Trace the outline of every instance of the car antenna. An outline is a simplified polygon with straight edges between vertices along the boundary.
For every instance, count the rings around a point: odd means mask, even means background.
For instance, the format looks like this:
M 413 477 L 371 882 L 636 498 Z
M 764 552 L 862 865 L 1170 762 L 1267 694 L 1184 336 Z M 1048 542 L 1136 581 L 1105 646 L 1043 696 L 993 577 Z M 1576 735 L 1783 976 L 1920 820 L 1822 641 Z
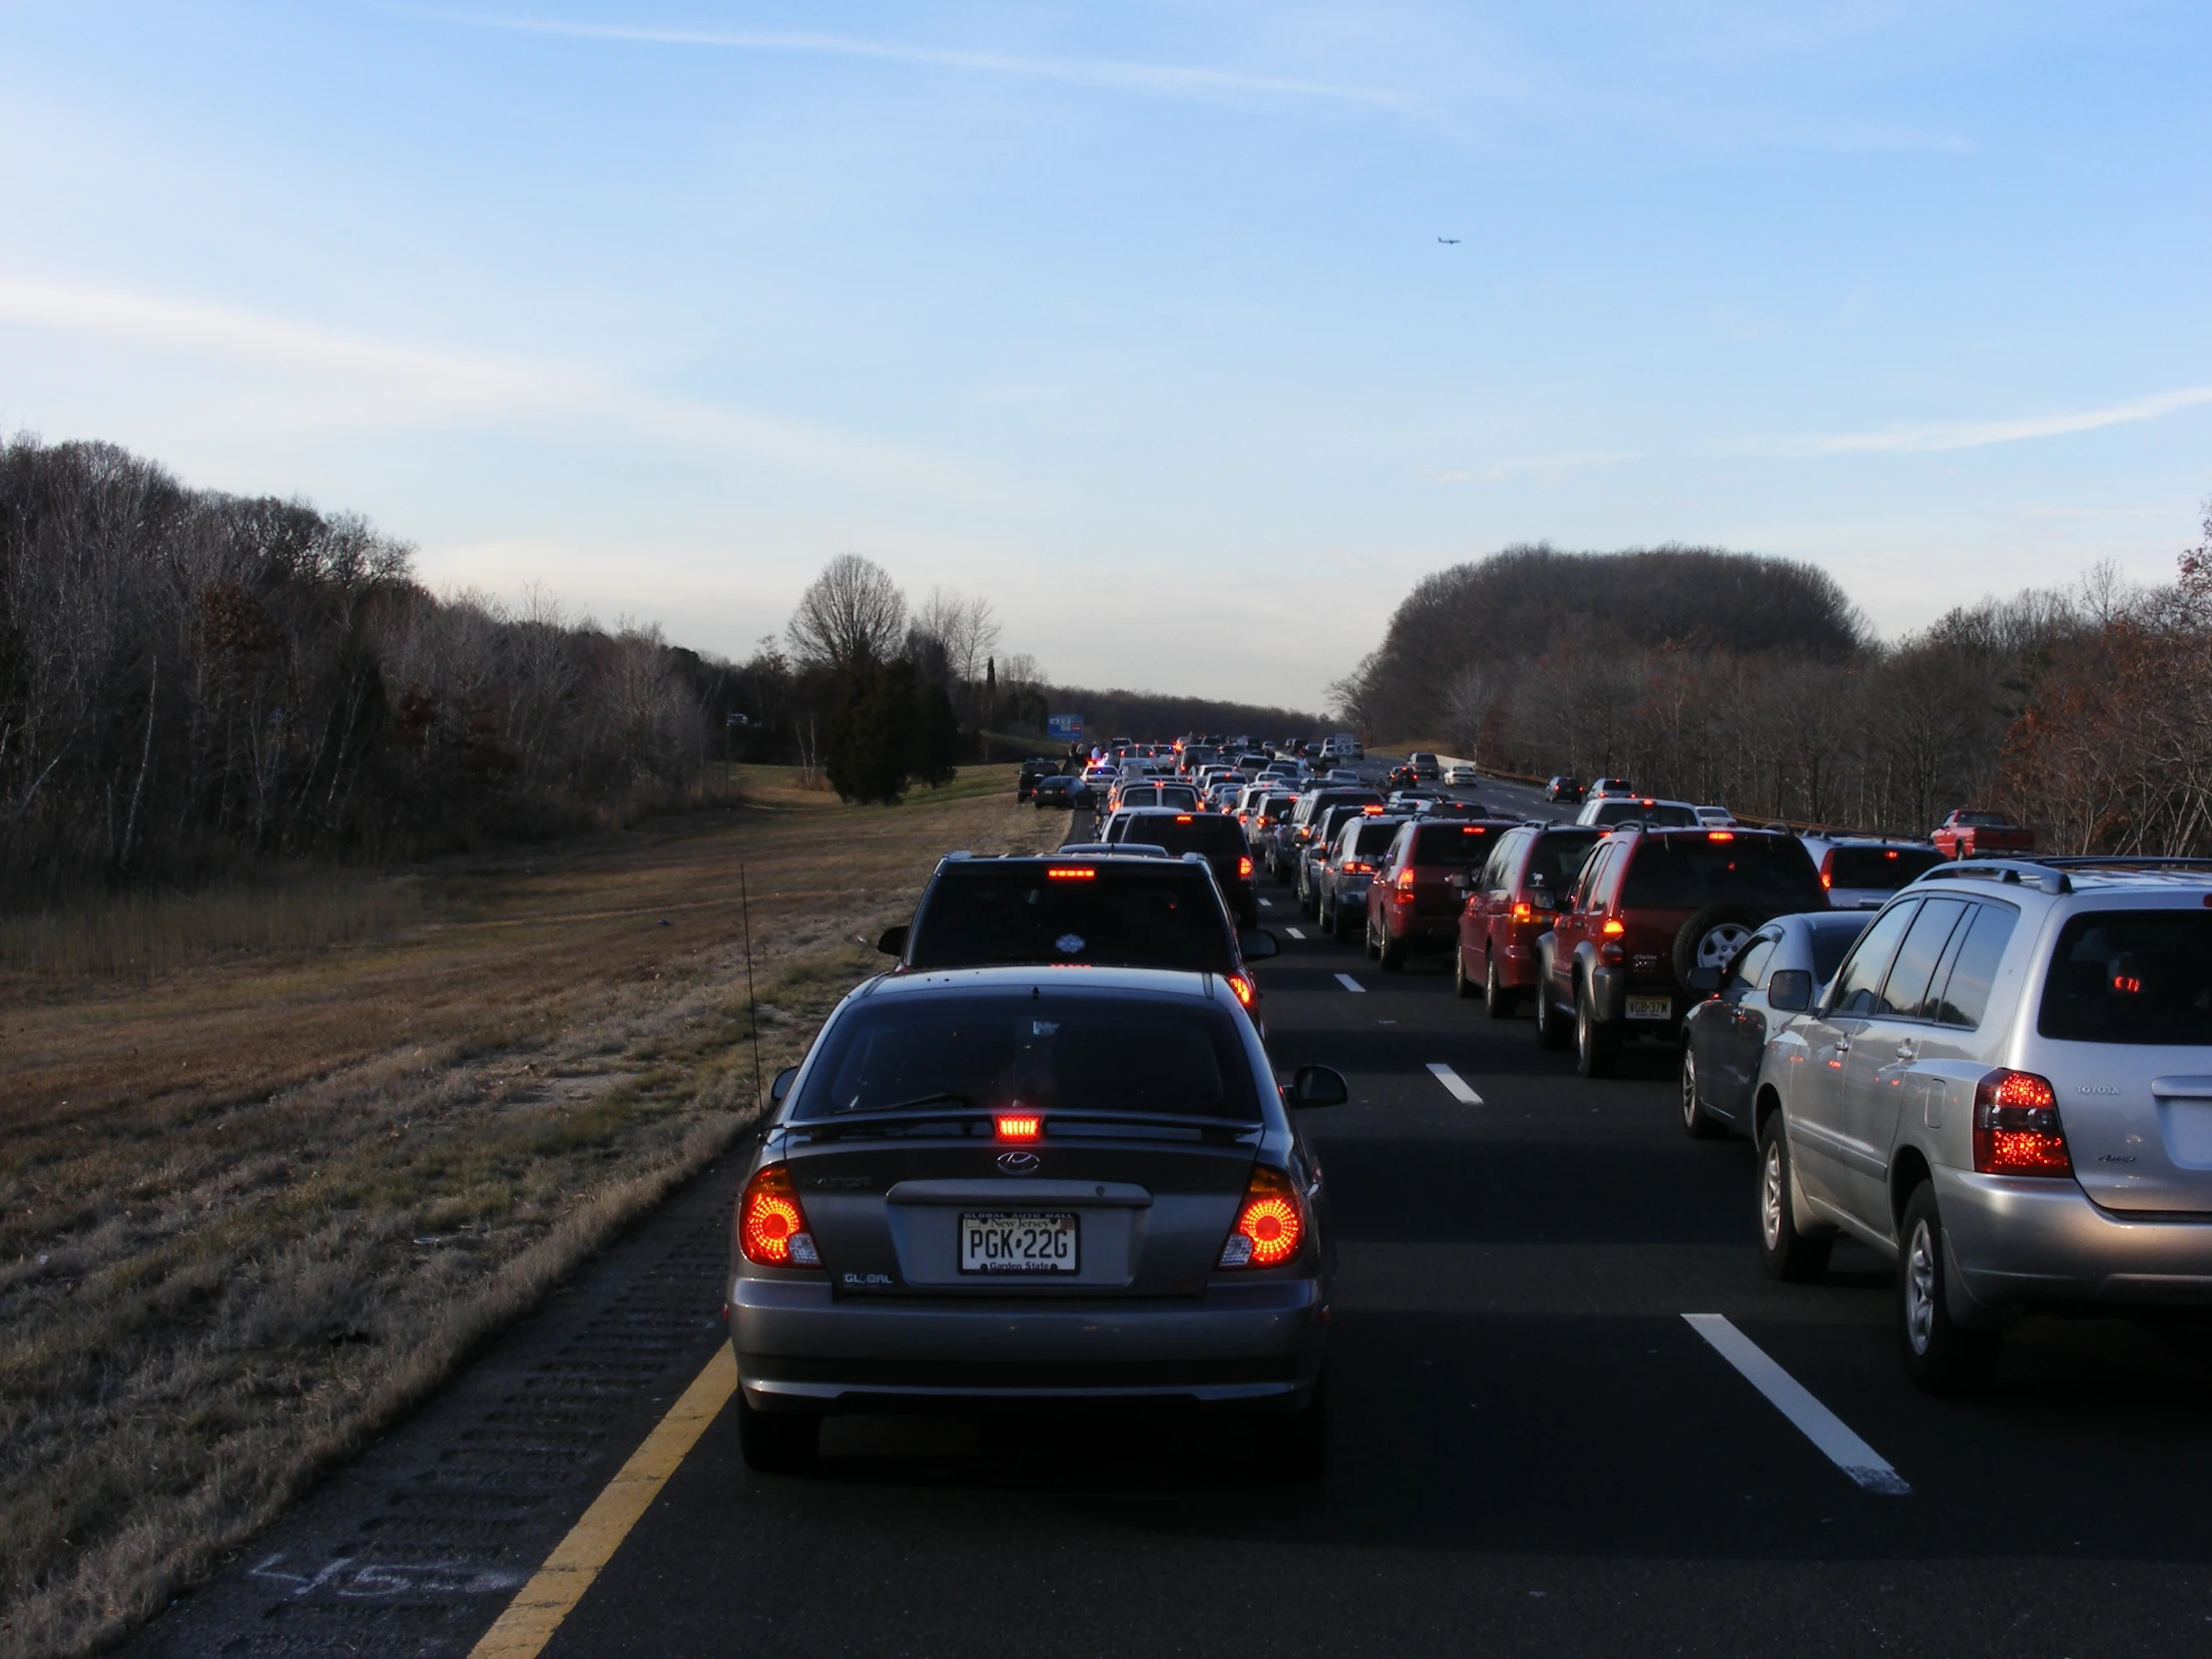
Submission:
M 752 946 L 751 941 L 749 895 L 745 863 L 740 862 L 741 908 L 746 966 L 747 1000 L 754 1062 L 756 1111 L 762 1099 L 762 1070 L 758 1007 L 755 997 Z

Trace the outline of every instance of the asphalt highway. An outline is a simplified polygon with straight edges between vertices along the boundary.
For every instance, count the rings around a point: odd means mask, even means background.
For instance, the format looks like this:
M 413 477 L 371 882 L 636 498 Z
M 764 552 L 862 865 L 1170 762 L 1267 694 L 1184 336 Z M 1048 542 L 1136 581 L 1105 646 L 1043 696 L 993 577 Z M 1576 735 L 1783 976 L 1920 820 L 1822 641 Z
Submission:
M 1276 1059 L 1339 1066 L 1355 1100 L 1310 1114 L 1342 1244 L 1332 1351 L 1330 1467 L 1314 1485 L 1274 1476 L 1265 1435 L 1247 1428 L 836 1418 L 816 1474 L 770 1478 L 743 1468 L 729 1409 L 710 1419 L 542 1650 L 549 1656 L 847 1655 L 1658 1654 L 2199 1655 L 2212 1650 L 2212 1388 L 2204 1363 L 2120 1321 L 2029 1321 L 2016 1330 L 1988 1397 L 1938 1402 L 1912 1390 L 1896 1356 L 1888 1265 L 1848 1244 L 1822 1287 L 1772 1285 L 1756 1263 L 1751 1149 L 1682 1134 L 1671 1053 L 1629 1048 L 1619 1079 L 1583 1082 L 1518 1019 L 1490 1022 L 1434 959 L 1386 974 L 1355 947 L 1320 940 L 1272 883 L 1263 919 L 1287 945 L 1261 972 Z M 303 1502 L 215 1583 L 147 1628 L 140 1654 L 467 1653 L 718 1349 L 718 1255 L 735 1163 L 697 1182 L 420 1414 Z

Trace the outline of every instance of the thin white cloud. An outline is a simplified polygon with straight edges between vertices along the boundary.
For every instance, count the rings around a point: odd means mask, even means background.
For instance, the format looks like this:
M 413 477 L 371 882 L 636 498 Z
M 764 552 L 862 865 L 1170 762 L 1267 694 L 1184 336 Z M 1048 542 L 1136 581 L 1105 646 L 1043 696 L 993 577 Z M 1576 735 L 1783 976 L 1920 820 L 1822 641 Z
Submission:
M 883 445 L 699 402 L 662 397 L 562 363 L 422 347 L 224 306 L 0 274 L 0 324 L 126 343 L 266 371 L 309 393 L 309 404 L 330 424 L 585 426 L 614 424 L 636 434 L 803 467 L 958 490 L 972 487 L 947 465 Z
M 2156 418 L 2188 407 L 2212 402 L 2212 386 L 2198 386 L 2166 392 L 2096 409 L 2014 419 L 1898 424 L 1878 431 L 1817 438 L 1806 446 L 1810 453 L 1897 452 L 1936 452 L 1975 448 L 2016 441 L 2069 434 Z
M 1171 96 L 1198 96 L 1243 93 L 1319 99 L 1400 110 L 1412 103 L 1405 94 L 1383 89 L 1345 86 L 1229 70 L 1129 61 L 1026 57 L 1002 53 L 932 47 L 811 32 L 723 30 L 580 22 L 550 19 L 423 11 L 415 14 L 466 27 L 590 40 L 862 58 L 1063 81 Z

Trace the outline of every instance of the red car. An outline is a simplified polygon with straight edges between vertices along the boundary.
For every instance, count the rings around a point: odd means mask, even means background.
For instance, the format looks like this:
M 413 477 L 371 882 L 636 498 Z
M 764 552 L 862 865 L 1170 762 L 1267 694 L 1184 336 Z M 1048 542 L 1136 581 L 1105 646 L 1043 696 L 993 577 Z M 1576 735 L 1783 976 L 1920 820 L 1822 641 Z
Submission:
M 1830 908 L 1810 854 L 1795 833 L 1750 830 L 1643 830 L 1625 826 L 1608 834 L 1584 863 L 1570 896 L 1539 943 L 1543 958 L 1535 1000 L 1538 1044 L 1546 1048 L 1574 1047 L 1579 1073 L 1593 1077 L 1612 1074 L 1624 1039 L 1640 1037 L 1676 1043 L 1687 1006 L 1716 988 L 1722 971 L 1754 929 L 1776 914 Z
M 1962 809 L 1952 812 L 1932 833 L 1930 839 L 1944 857 L 1953 859 L 2013 853 L 2032 853 L 2035 847 L 2032 831 L 2012 824 L 2000 813 Z
M 1456 948 L 1461 895 L 1449 877 L 1486 863 L 1496 839 L 1515 826 L 1507 822 L 1415 821 L 1403 826 L 1381 861 L 1369 887 L 1366 936 L 1367 953 L 1391 972 L 1402 967 L 1408 954 L 1415 950 Z
M 1459 918 L 1453 981 L 1460 997 L 1482 996 L 1490 1018 L 1506 1018 L 1538 980 L 1537 938 L 1552 927 L 1555 908 L 1572 889 L 1584 861 L 1607 831 L 1593 827 L 1522 825 L 1499 835 L 1486 863 L 1478 869 L 1454 872 L 1448 883 L 1466 894 Z

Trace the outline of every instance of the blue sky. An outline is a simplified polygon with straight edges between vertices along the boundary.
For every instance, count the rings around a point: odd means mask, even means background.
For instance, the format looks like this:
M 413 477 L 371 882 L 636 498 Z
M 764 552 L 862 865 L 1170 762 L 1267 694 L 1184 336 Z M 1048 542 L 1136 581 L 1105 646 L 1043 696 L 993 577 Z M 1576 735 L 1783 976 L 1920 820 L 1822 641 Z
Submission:
M 864 5 L 535 0 L 511 6 L 0 0 L 0 428 L 126 442 L 201 484 L 358 509 L 417 545 L 426 578 L 512 596 L 536 581 L 580 611 L 661 623 L 677 641 L 742 655 L 832 553 L 863 551 L 909 587 L 981 593 L 1056 678 L 1316 704 L 1421 574 L 1522 539 L 1593 548 L 1686 541 L 1800 556 L 1825 565 L 1891 635 L 1986 592 L 2070 581 L 2101 558 L 2160 580 L 2212 494 L 2212 6 L 1876 3 Z

